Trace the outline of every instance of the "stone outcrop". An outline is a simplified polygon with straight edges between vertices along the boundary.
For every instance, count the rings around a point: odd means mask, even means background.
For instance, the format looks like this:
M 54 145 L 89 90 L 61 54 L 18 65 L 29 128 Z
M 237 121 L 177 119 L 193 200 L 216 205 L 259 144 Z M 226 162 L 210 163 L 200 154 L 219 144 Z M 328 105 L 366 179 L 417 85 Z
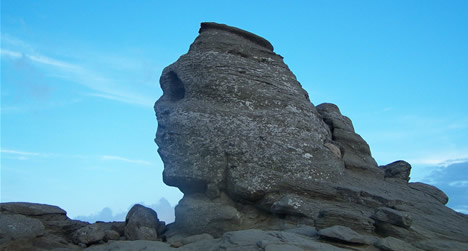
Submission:
M 369 145 L 355 130 L 351 119 L 342 114 L 337 105 L 327 103 L 314 106 L 296 78 L 267 40 L 243 30 L 216 23 L 202 23 L 200 33 L 186 54 L 164 69 L 160 81 L 163 94 L 154 106 L 158 122 L 158 128 L 155 140 L 159 147 L 158 151 L 164 163 L 163 180 L 168 185 L 177 187 L 185 194 L 175 209 L 176 221 L 166 226 L 151 209 L 136 204 L 129 212 L 125 222 L 92 223 L 70 220 L 64 210 L 54 206 L 29 203 L 0 203 L 0 250 L 240 250 L 468 250 L 468 217 L 445 206 L 449 199 L 442 191 L 431 185 L 409 182 L 410 163 L 398 161 L 379 167 L 372 156 Z

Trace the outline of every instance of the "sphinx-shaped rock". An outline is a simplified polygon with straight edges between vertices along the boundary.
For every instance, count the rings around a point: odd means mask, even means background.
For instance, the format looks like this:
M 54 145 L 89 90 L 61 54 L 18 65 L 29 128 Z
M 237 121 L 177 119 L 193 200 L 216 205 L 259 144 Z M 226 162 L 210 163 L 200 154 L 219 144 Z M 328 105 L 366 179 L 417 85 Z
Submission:
M 156 140 L 165 168 L 163 173 L 166 184 L 179 187 L 185 194 L 221 190 L 225 191 L 233 198 L 247 200 L 253 202 L 262 198 L 266 193 L 278 189 L 281 183 L 294 183 L 298 179 L 302 180 L 331 181 L 339 179 L 343 172 L 343 161 L 338 157 L 325 145 L 332 138 L 330 132 L 294 75 L 283 62 L 282 57 L 274 53 L 271 45 L 265 40 L 251 33 L 227 26 L 211 23 L 204 23 L 197 38 L 190 48 L 189 52 L 164 70 L 160 80 L 164 95 L 157 101 L 155 108 L 158 119 L 158 128 Z
M 158 151 L 164 163 L 163 179 L 166 184 L 177 187 L 185 194 L 176 209 L 176 222 L 168 227 L 165 237 L 175 239 L 207 232 L 216 238 L 229 231 L 253 228 L 273 230 L 283 230 L 300 226 L 314 227 L 320 230 L 337 225 L 342 225 L 373 240 L 369 246 L 381 239 L 391 237 L 417 247 L 444 246 L 467 248 L 463 243 L 468 235 L 468 217 L 456 213 L 444 205 L 447 201 L 445 194 L 432 186 L 416 183 L 408 183 L 410 165 L 402 160 L 379 168 L 371 154 L 370 147 L 355 130 L 350 119 L 342 114 L 336 105 L 327 103 L 315 107 L 310 101 L 308 95 L 284 62 L 282 57 L 273 51 L 273 46 L 263 38 L 243 30 L 216 23 L 202 23 L 199 34 L 187 53 L 163 70 L 160 82 L 163 94 L 154 107 L 159 122 L 155 140 L 159 147 Z
M 335 182 L 341 179 L 344 169 L 344 163 L 341 156 L 336 154 L 335 148 L 329 146 L 332 141 L 332 136 L 329 128 L 308 98 L 308 94 L 301 86 L 280 56 L 274 53 L 271 44 L 262 38 L 240 29 L 213 23 L 202 23 L 200 34 L 190 48 L 189 52 L 181 57 L 177 62 L 165 68 L 160 79 L 163 96 L 154 104 L 159 126 L 155 140 L 159 146 L 159 153 L 165 165 L 163 177 L 166 184 L 177 187 L 188 196 L 195 193 L 202 193 L 212 199 L 225 192 L 232 200 L 255 203 L 280 190 L 288 191 L 287 187 L 294 187 L 299 183 Z M 261 206 L 271 207 L 271 204 Z

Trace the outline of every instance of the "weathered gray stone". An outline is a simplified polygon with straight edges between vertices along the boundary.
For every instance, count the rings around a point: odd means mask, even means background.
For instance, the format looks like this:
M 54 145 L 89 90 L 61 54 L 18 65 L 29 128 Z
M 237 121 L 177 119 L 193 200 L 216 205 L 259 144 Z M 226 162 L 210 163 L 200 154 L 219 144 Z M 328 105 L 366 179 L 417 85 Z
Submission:
M 372 217 L 374 219 L 381 222 L 385 222 L 405 228 L 409 228 L 410 227 L 412 223 L 412 219 L 410 215 L 408 213 L 388 208 L 378 208 L 375 213 Z
M 287 232 L 289 232 L 306 236 L 312 237 L 317 235 L 317 231 L 316 228 L 308 226 L 303 226 L 299 227 L 285 230 Z
M 318 231 L 318 235 L 325 238 L 332 239 L 333 241 L 333 239 L 345 242 L 359 244 L 368 244 L 368 241 L 363 236 L 349 228 L 344 226 L 340 226 L 336 225 L 336 226 L 329 227 Z
M 107 241 L 112 240 L 119 240 L 121 236 L 117 231 L 113 230 L 106 230 L 104 231 L 105 235 L 103 239 L 103 240 L 107 242 Z
M 356 229 L 356 230 L 368 232 L 374 232 L 374 220 L 361 214 L 357 212 L 353 212 L 349 210 L 334 208 L 330 209 L 321 210 L 316 221 L 316 226 L 318 229 L 322 229 L 338 225 Z
M 266 250 L 279 250 L 279 247 L 286 248 L 282 250 L 329 250 L 331 251 L 346 250 L 326 243 L 321 243 L 319 240 L 310 238 L 302 235 L 289 232 L 273 231 L 266 231 L 255 229 L 251 229 L 247 230 L 243 230 L 230 232 L 225 233 L 220 239 L 209 240 L 205 240 L 180 247 L 179 249 L 184 250 L 253 250 L 257 251 L 260 248 Z
M 29 216 L 38 216 L 52 214 L 60 214 L 65 215 L 66 211 L 56 206 L 51 205 L 34 203 L 22 202 L 8 202 L 6 203 L 0 203 L 0 212 L 6 214 L 6 213 L 15 214 L 19 214 Z
M 351 120 L 347 117 L 342 115 L 340 110 L 339 109 L 335 104 L 327 103 L 323 103 L 317 106 L 317 111 L 319 112 L 323 119 L 325 123 L 329 126 L 332 131 L 336 128 L 342 129 L 346 131 L 354 132 L 354 127 Z
M 447 201 L 445 194 L 432 186 L 407 183 L 411 166 L 402 160 L 380 168 L 372 157 L 369 145 L 355 130 L 350 119 L 342 114 L 336 105 L 326 103 L 315 107 L 280 56 L 274 53 L 271 44 L 256 35 L 228 26 L 205 22 L 189 51 L 164 70 L 160 79 L 163 96 L 154 104 L 158 122 L 156 141 L 164 166 L 163 178 L 166 184 L 178 187 L 185 195 L 176 209 L 176 221 L 164 234 L 168 239 L 202 233 L 210 233 L 224 242 L 229 236 L 221 235 L 228 231 L 253 228 L 272 230 L 282 230 L 303 224 L 322 229 L 335 225 L 345 225 L 366 236 L 367 244 L 377 241 L 367 236 L 392 236 L 407 242 L 436 238 L 441 243 L 466 239 L 468 219 L 444 206 Z M 206 248 L 211 241 L 188 244 Z M 382 211 L 375 213 L 375 208 L 390 208 Z M 397 212 L 408 212 L 412 219 Z M 248 248 L 259 248 L 249 241 Z M 258 241 L 271 242 L 267 239 Z
M 381 167 L 384 171 L 385 180 L 386 179 L 393 179 L 396 181 L 400 181 L 406 183 L 409 181 L 410 177 L 409 177 L 411 169 L 411 165 L 405 161 L 399 160 L 386 165 Z
M 211 200 L 203 194 L 186 194 L 184 197 L 175 208 L 175 212 L 176 220 L 175 224 L 177 228 L 183 230 L 184 233 L 191 235 L 202 233 L 208 233 L 214 236 L 218 237 L 227 231 L 239 228 L 240 222 L 240 214 L 234 206 L 234 202 L 230 201 L 228 197 L 224 195 L 214 200 Z
M 381 239 L 375 243 L 376 247 L 383 251 L 416 251 L 421 250 L 401 240 L 393 237 L 387 237 L 382 239 Z
M 258 201 L 267 193 L 278 188 L 278 183 L 285 181 L 293 183 L 298 179 L 317 180 L 335 180 L 342 176 L 344 162 L 323 144 L 331 140 L 330 132 L 299 83 L 283 62 L 281 57 L 273 52 L 270 47 L 252 42 L 261 39 L 252 34 L 233 32 L 224 26 L 213 24 L 203 24 L 200 34 L 191 46 L 189 52 L 164 70 L 160 80 L 164 95 L 156 102 L 155 109 L 158 119 L 158 128 L 156 139 L 161 157 L 165 165 L 163 176 L 166 184 L 180 188 L 184 193 L 205 192 L 210 186 L 209 195 L 215 194 L 213 187 L 224 190 L 235 200 Z
M 212 235 L 205 233 L 202 234 L 199 234 L 186 237 L 180 240 L 180 242 L 184 245 L 190 244 L 191 243 L 198 242 L 204 240 L 211 240 L 215 238 Z
M 151 209 L 138 204 L 136 204 L 131 208 L 126 217 L 125 227 L 124 231 L 125 237 L 129 240 L 158 240 L 158 228 L 159 220 L 156 212 Z
M 112 222 L 104 222 L 98 221 L 100 222 L 96 222 L 96 224 L 99 224 L 101 228 L 105 231 L 114 231 L 120 235 L 118 236 L 123 236 L 125 235 L 124 230 L 125 232 L 125 222 L 116 221 Z
M 89 245 L 103 241 L 106 235 L 105 231 L 99 223 L 95 223 L 84 227 L 79 229 L 72 235 L 72 242 L 78 245 L 79 244 Z
M 409 187 L 413 189 L 421 192 L 428 196 L 429 196 L 435 199 L 444 205 L 447 204 L 448 200 L 448 196 L 442 191 L 434 186 L 428 184 L 417 182 L 413 182 L 415 183 L 409 183 Z
M 449 240 L 433 239 L 427 239 L 425 240 L 418 241 L 413 243 L 413 245 L 424 250 L 468 250 L 468 241 L 466 241 L 466 239 L 462 241 Z
M 26 238 L 31 238 L 45 234 L 45 228 L 41 221 L 36 219 L 16 214 L 0 214 L 0 245 L 8 241 L 17 239 Z
M 342 147 L 340 151 L 343 155 L 344 161 L 347 168 L 354 169 L 372 169 L 377 167 L 377 164 L 371 155 L 370 147 L 368 145 L 361 136 L 355 133 L 353 125 L 351 121 L 348 117 L 342 115 L 339 109 L 335 104 L 324 103 L 317 106 L 317 110 L 329 127 L 332 134 L 334 144 Z
M 265 249 L 263 250 L 268 251 L 282 251 L 286 250 L 291 251 L 303 251 L 304 249 L 298 247 L 293 245 L 282 243 L 284 244 L 272 244 L 266 245 Z

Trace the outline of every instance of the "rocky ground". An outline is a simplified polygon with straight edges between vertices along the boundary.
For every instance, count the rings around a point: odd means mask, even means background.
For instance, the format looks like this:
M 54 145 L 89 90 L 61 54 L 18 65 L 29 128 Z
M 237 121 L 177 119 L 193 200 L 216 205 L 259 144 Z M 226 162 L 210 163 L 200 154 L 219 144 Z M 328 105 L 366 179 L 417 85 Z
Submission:
M 214 238 L 211 234 L 204 233 L 193 235 L 177 235 L 165 236 L 171 227 L 158 220 L 156 212 L 149 208 L 139 205 L 135 205 L 128 214 L 125 222 L 98 222 L 93 224 L 69 219 L 64 211 L 58 207 L 49 205 L 29 203 L 0 203 L 0 228 L 0 250 L 130 250 L 262 250 L 419 250 L 413 246 L 393 237 L 380 238 L 370 235 L 360 234 L 347 227 L 337 225 L 319 230 L 314 227 L 306 225 L 298 226 L 286 225 L 276 230 L 267 230 L 253 229 L 233 231 L 224 233 L 218 238 Z M 445 246 L 453 248 L 457 246 Z
M 156 141 L 164 165 L 163 180 L 168 185 L 178 187 L 185 195 L 175 208 L 176 222 L 167 225 L 157 219 L 157 212 L 136 204 L 129 212 L 125 222 L 100 222 L 92 224 L 70 220 L 62 209 L 54 206 L 25 203 L 1 203 L 0 242 L 2 250 L 58 250 L 79 249 L 102 250 L 161 250 L 170 249 L 193 250 L 468 250 L 468 217 L 445 206 L 449 199 L 440 189 L 427 184 L 409 182 L 411 164 L 400 160 L 386 165 L 378 166 L 367 143 L 354 129 L 351 119 L 342 114 L 337 105 L 326 103 L 315 106 L 299 82 L 268 41 L 254 34 L 237 28 L 215 23 L 202 23 L 200 33 L 186 54 L 164 69 L 160 81 L 163 95 L 155 104 L 158 126 Z

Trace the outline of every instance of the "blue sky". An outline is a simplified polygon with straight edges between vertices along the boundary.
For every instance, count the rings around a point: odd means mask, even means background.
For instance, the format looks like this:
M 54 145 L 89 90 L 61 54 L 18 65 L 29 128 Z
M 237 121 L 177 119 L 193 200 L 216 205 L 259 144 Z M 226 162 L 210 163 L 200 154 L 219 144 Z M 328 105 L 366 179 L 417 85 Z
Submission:
M 165 186 L 161 176 L 163 166 L 153 140 L 157 125 L 152 106 L 161 94 L 158 82 L 162 69 L 186 52 L 198 33 L 200 21 L 212 21 L 227 24 L 251 31 L 268 39 L 296 75 L 315 105 L 325 102 L 336 103 L 353 121 L 357 132 L 370 144 L 373 155 L 381 166 L 401 158 L 413 164 L 412 181 L 432 182 L 452 192 L 458 210 L 468 210 L 468 198 L 456 194 L 468 187 L 468 165 L 459 164 L 468 162 L 468 16 L 468 2 L 463 1 L 151 1 L 51 1 L 1 0 L 1 201 L 27 201 L 60 205 L 72 217 L 97 214 L 106 207 L 116 214 L 124 213 L 131 204 L 140 202 L 152 205 L 165 198 L 173 207 L 182 196 L 178 189 Z M 459 163 L 453 175 L 440 176 L 454 163 Z

